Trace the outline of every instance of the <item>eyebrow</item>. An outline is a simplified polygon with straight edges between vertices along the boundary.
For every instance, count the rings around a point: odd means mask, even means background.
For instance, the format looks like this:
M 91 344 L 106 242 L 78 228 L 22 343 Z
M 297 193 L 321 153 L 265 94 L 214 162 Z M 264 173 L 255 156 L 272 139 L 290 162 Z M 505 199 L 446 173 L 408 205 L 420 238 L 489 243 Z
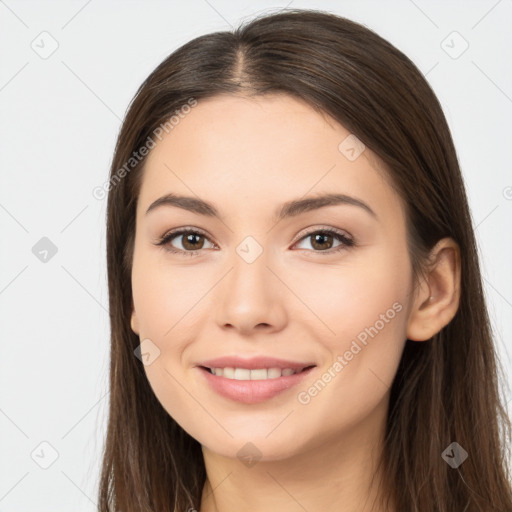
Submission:
M 329 206 L 338 205 L 349 205 L 359 207 L 378 220 L 377 214 L 363 201 L 354 197 L 343 194 L 325 194 L 318 196 L 298 199 L 289 201 L 281 205 L 275 212 L 275 219 L 280 221 L 286 218 L 296 216 L 306 212 Z M 221 218 L 219 212 L 212 204 L 198 198 L 187 196 L 182 196 L 171 193 L 163 196 L 154 201 L 146 211 L 146 215 L 151 211 L 163 206 L 172 206 L 184 209 L 200 215 L 211 217 Z

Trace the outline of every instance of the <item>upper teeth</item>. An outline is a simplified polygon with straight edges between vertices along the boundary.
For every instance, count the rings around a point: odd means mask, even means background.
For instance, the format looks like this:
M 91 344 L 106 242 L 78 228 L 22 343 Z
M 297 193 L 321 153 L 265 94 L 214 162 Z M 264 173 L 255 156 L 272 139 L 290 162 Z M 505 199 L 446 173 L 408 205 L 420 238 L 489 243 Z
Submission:
M 288 368 L 284 369 L 276 368 L 250 369 L 226 367 L 227 368 L 212 368 L 210 369 L 212 373 L 218 376 L 222 376 L 229 379 L 240 380 L 263 380 L 277 378 L 283 376 L 287 376 L 301 372 L 304 368 L 294 369 Z

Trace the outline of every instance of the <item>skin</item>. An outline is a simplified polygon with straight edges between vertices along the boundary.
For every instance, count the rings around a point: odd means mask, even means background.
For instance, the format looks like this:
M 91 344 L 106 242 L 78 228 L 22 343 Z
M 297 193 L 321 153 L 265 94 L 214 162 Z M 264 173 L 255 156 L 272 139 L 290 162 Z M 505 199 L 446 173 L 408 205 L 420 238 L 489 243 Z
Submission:
M 155 360 L 144 368 L 155 395 L 171 416 L 202 445 L 207 475 L 200 512 L 333 510 L 346 512 L 384 510 L 374 503 L 379 496 L 375 463 L 381 449 L 390 389 L 406 339 L 427 341 L 453 318 L 459 305 L 460 259 L 456 243 L 443 238 L 432 251 L 432 267 L 417 287 L 413 287 L 411 263 L 406 244 L 404 206 L 375 155 L 367 148 L 352 162 L 337 147 L 350 133 L 330 117 L 314 111 L 307 103 L 278 93 L 262 98 L 223 95 L 200 101 L 151 152 L 147 159 L 138 200 L 132 276 L 133 294 L 132 329 L 144 340 L 148 338 L 161 350 Z M 265 355 L 301 361 L 314 361 L 317 366 L 301 384 L 259 404 L 238 404 L 213 392 L 194 366 L 202 360 L 229 355 Z M 307 404 L 298 402 L 298 393 L 309 389 L 366 328 L 373 325 L 397 302 L 403 307 Z M 362 208 L 345 204 L 328 206 L 276 222 L 272 215 L 284 202 L 327 192 L 345 194 L 362 200 L 376 213 L 376 219 Z M 145 212 L 154 201 L 169 192 L 201 198 L 215 205 L 223 220 L 165 205 Z M 170 230 L 179 227 L 196 228 L 207 234 L 194 240 L 197 256 L 173 254 L 155 243 Z M 341 242 L 334 237 L 317 245 L 312 232 L 335 227 L 356 240 L 356 245 L 335 253 Z M 264 251 L 253 263 L 247 263 L 235 250 L 247 236 L 252 236 Z M 250 468 L 237 457 L 237 452 L 250 441 L 262 457 Z M 191 251 L 183 234 L 169 242 L 174 248 Z

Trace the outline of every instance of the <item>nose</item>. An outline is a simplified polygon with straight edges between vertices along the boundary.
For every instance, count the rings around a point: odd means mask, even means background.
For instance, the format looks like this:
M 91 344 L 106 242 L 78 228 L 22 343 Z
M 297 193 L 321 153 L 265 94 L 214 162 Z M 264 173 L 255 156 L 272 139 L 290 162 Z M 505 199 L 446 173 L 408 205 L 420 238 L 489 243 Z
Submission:
M 285 305 L 286 295 L 290 293 L 277 276 L 277 272 L 271 268 L 265 251 L 254 261 L 249 263 L 236 253 L 230 261 L 231 265 L 224 278 L 219 284 L 215 299 L 216 319 L 220 328 L 226 330 L 236 330 L 241 335 L 247 336 L 254 332 L 262 332 L 271 333 L 280 331 L 285 326 L 287 319 Z

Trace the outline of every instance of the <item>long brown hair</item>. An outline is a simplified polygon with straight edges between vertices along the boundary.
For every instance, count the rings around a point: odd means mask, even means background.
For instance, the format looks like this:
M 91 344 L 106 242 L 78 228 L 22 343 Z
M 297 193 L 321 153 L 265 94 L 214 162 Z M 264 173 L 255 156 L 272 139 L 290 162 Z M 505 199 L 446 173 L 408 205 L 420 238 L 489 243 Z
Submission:
M 459 244 L 461 257 L 461 303 L 453 320 L 429 341 L 421 343 L 407 341 L 391 393 L 383 459 L 387 501 L 402 512 L 435 512 L 512 511 L 512 502 L 507 450 L 511 425 L 501 401 L 499 368 L 483 292 L 476 245 L 464 186 L 452 138 L 440 104 L 421 72 L 404 54 L 367 27 L 324 11 L 297 9 L 261 16 L 235 30 L 202 35 L 179 48 L 161 63 L 141 85 L 128 110 L 119 135 L 111 167 L 107 214 L 107 255 L 111 329 L 110 406 L 99 493 L 100 511 L 153 512 L 199 510 L 206 475 L 200 444 L 188 434 L 164 410 L 149 385 L 142 362 L 133 355 L 141 340 L 130 329 L 132 306 L 131 269 L 137 198 L 145 159 L 125 165 L 184 104 L 221 94 L 249 94 L 284 93 L 301 99 L 320 112 L 329 114 L 357 137 L 381 159 L 406 206 L 409 249 L 415 277 L 422 269 L 428 252 L 442 237 L 451 237 Z M 468 453 L 468 458 L 455 469 L 445 462 L 441 454 L 455 441 Z

